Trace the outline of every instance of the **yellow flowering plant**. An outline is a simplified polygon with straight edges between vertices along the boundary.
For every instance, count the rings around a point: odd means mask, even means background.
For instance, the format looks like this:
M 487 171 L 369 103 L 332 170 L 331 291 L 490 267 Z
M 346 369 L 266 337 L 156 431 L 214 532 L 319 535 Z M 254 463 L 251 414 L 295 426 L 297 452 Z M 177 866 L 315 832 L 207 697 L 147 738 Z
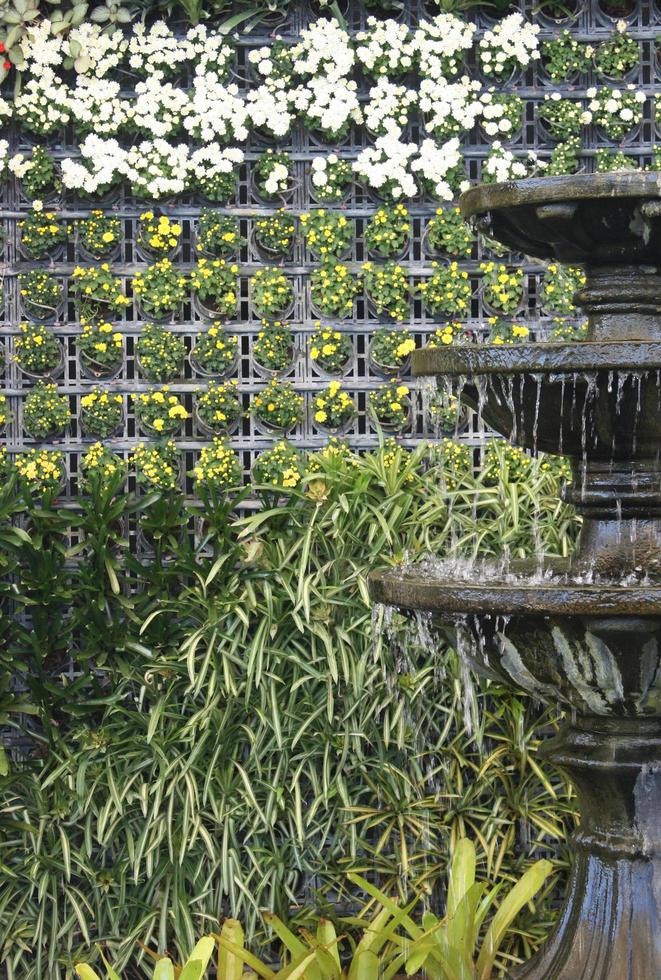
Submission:
M 56 385 L 43 382 L 37 383 L 27 396 L 23 405 L 23 426 L 27 435 L 36 438 L 43 439 L 62 434 L 68 425 L 70 417 L 69 401 L 67 397 L 59 394 Z
M 77 346 L 83 366 L 95 377 L 101 378 L 114 374 L 117 368 L 121 364 L 123 353 L 123 335 L 109 322 L 105 320 L 89 320 L 81 319 L 81 333 L 77 340 Z
M 360 293 L 362 286 L 361 280 L 351 274 L 347 266 L 342 263 L 328 260 L 318 268 L 313 270 L 310 277 L 310 285 L 312 302 L 318 311 L 325 316 L 346 317 L 352 315 L 355 297 Z
M 377 314 L 385 314 L 396 320 L 401 321 L 407 319 L 410 313 L 410 296 L 411 292 L 407 274 L 403 267 L 394 261 L 388 261 L 382 264 L 377 264 L 370 262 L 364 263 L 363 268 L 365 290 L 374 307 Z
M 107 261 L 95 266 L 76 266 L 72 273 L 72 281 L 76 295 L 80 317 L 87 320 L 107 316 L 108 311 L 119 313 L 131 303 L 124 294 L 121 279 L 113 275 Z
M 18 279 L 22 305 L 26 314 L 38 320 L 47 320 L 55 317 L 58 308 L 63 298 L 63 287 L 61 281 L 53 275 L 39 269 L 19 274 Z
M 511 313 L 520 307 L 523 297 L 524 269 L 520 268 L 509 269 L 505 264 L 491 262 L 481 262 L 479 268 L 482 275 L 482 295 L 484 303 L 493 309 L 505 314 Z
M 178 246 L 182 232 L 182 227 L 180 223 L 157 211 L 147 210 L 139 215 L 137 223 L 137 232 L 136 241 L 143 251 L 150 255 L 157 257 L 170 255 Z
M 441 252 L 454 257 L 470 258 L 475 242 L 475 237 L 468 223 L 464 221 L 459 208 L 455 206 L 449 206 L 444 208 L 438 208 L 435 215 L 429 220 L 426 230 L 426 242 L 427 250 L 433 254 Z
M 568 341 L 573 342 L 582 342 L 587 340 L 587 332 L 588 324 L 587 320 L 577 321 L 558 318 L 554 318 L 553 322 L 553 326 L 550 333 L 550 340 L 556 342 Z
M 547 314 L 553 313 L 562 316 L 576 315 L 577 308 L 574 302 L 574 295 L 585 286 L 586 280 L 585 274 L 581 268 L 550 262 L 547 267 L 540 285 L 539 296 L 542 311 Z
M 251 478 L 254 488 L 264 487 L 275 488 L 280 491 L 293 490 L 300 485 L 305 473 L 305 461 L 303 455 L 292 444 L 285 440 L 281 440 L 271 448 L 263 452 L 258 456 L 252 469 Z
M 464 324 L 459 321 L 449 321 L 441 326 L 437 327 L 433 334 L 428 338 L 426 346 L 430 348 L 436 348 L 449 346 L 456 342 L 468 339 L 469 335 Z
M 162 319 L 174 315 L 186 298 L 188 291 L 189 279 L 176 268 L 168 257 L 166 257 L 149 266 L 144 272 L 139 272 L 133 277 L 132 284 L 133 293 L 138 299 L 142 310 L 147 316 Z
M 9 401 L 6 395 L 0 393 L 0 430 L 4 429 L 14 418 L 9 406 Z
M 437 465 L 442 473 L 444 485 L 447 491 L 452 491 L 460 485 L 472 471 L 473 461 L 472 448 L 445 436 L 440 442 L 428 446 L 430 465 Z
M 196 244 L 199 251 L 211 256 L 224 257 L 235 255 L 245 243 L 245 239 L 241 236 L 239 219 L 233 216 L 222 213 L 214 209 L 205 208 L 201 210 L 196 231 Z
M 329 374 L 341 374 L 352 354 L 352 344 L 349 336 L 329 326 L 322 327 L 320 322 L 316 322 L 315 331 L 310 337 L 308 342 L 310 357 L 319 368 Z
M 219 384 L 212 381 L 208 385 L 206 389 L 198 389 L 195 404 L 195 412 L 197 420 L 207 430 L 216 434 L 225 432 L 233 426 L 242 415 L 242 406 L 238 390 L 238 382 L 235 380 L 230 382 Z
M 196 492 L 202 496 L 203 502 L 209 493 L 218 494 L 224 494 L 242 487 L 242 469 L 237 455 L 230 447 L 225 439 L 214 438 L 211 445 L 202 448 L 196 464 L 192 472 L 195 483 Z
M 257 270 L 250 280 L 250 290 L 253 307 L 257 315 L 264 318 L 272 318 L 284 314 L 290 306 L 294 297 L 292 284 L 281 270 L 271 267 Z
M 114 253 L 121 239 L 121 220 L 113 215 L 105 215 L 102 210 L 96 209 L 91 211 L 87 218 L 79 220 L 77 224 L 78 241 L 81 248 L 96 261 L 106 258 Z
M 291 328 L 277 321 L 273 323 L 263 322 L 262 327 L 254 341 L 252 351 L 255 362 L 261 367 L 269 371 L 277 372 L 285 370 L 291 366 L 293 357 L 294 337 Z
M 265 388 L 258 392 L 253 399 L 250 406 L 250 411 L 253 416 L 269 428 L 279 430 L 288 431 L 292 429 L 302 421 L 303 407 L 303 398 L 296 393 L 291 383 L 279 381 L 273 378 Z
M 170 435 L 180 430 L 183 423 L 190 415 L 175 394 L 171 394 L 168 385 L 161 388 L 154 388 L 135 396 L 135 407 L 136 415 L 142 429 L 149 434 L 162 435 Z
M 51 211 L 45 211 L 35 203 L 33 209 L 18 224 L 21 234 L 21 245 L 26 254 L 33 259 L 41 259 L 53 253 L 58 247 L 66 242 L 70 228 L 65 222 L 59 220 L 55 212 Z
M 490 329 L 489 342 L 495 345 L 508 345 L 525 342 L 529 340 L 530 334 L 529 328 L 524 325 L 514 323 L 495 317 L 489 317 L 488 322 Z
M 296 231 L 296 218 L 283 207 L 273 214 L 255 220 L 254 227 L 255 242 L 261 248 L 273 255 L 282 256 L 287 254 L 292 247 Z
M 14 342 L 14 359 L 20 369 L 29 375 L 45 377 L 51 373 L 61 364 L 63 352 L 61 344 L 54 335 L 52 329 L 43 324 L 23 322 L 19 325 L 19 335 Z
M 204 332 L 198 333 L 195 340 L 195 345 L 191 355 L 191 364 L 198 373 L 222 376 L 230 372 L 234 367 L 238 354 L 238 336 L 225 333 L 221 323 L 214 323 Z
M 410 216 L 408 210 L 404 204 L 398 203 L 390 207 L 383 206 L 378 209 L 369 222 L 365 230 L 365 244 L 369 251 L 383 257 L 390 258 L 394 257 L 402 251 L 408 242 L 410 233 Z
M 321 449 L 307 452 L 307 472 L 311 475 L 322 473 L 327 477 L 336 474 L 341 474 L 348 467 L 356 468 L 360 465 L 359 456 L 351 450 L 349 444 L 333 435 Z
M 328 430 L 335 430 L 345 425 L 355 414 L 355 404 L 353 399 L 342 387 L 340 381 L 334 380 L 322 391 L 314 395 L 311 402 L 312 417 L 316 425 Z
M 215 315 L 227 318 L 237 315 L 238 310 L 238 275 L 239 269 L 236 264 L 228 264 L 225 259 L 219 258 L 212 259 L 201 256 L 191 273 L 191 284 L 199 300 L 204 304 L 212 308 Z
M 80 459 L 81 480 L 83 488 L 89 492 L 94 484 L 101 486 L 111 486 L 117 489 L 126 478 L 126 464 L 123 458 L 110 450 L 101 442 L 95 442 Z
M 156 490 L 168 492 L 180 489 L 180 455 L 173 441 L 169 440 L 156 445 L 138 444 L 128 462 L 135 467 L 138 483 Z
M 341 211 L 322 209 L 317 209 L 300 215 L 300 223 L 307 246 L 314 255 L 323 260 L 330 256 L 340 256 L 350 248 L 354 235 L 353 221 Z
M 36 495 L 56 493 L 61 489 L 65 473 L 63 454 L 59 451 L 31 449 L 27 452 L 18 454 L 15 460 L 15 468 L 20 480 L 28 491 Z
M 398 380 L 393 380 L 382 385 L 374 391 L 370 392 L 368 402 L 369 413 L 379 425 L 395 430 L 402 430 L 409 419 L 410 409 L 410 388 Z
M 440 265 L 436 262 L 432 262 L 432 274 L 430 278 L 420 283 L 419 288 L 426 306 L 434 314 L 439 314 L 449 316 L 468 316 L 470 312 L 470 303 L 472 291 L 471 282 L 467 271 L 459 268 L 456 260 L 444 265 Z
M 112 392 L 96 387 L 81 397 L 81 420 L 82 426 L 86 433 L 101 438 L 107 438 L 113 435 L 121 427 L 124 415 L 123 406 L 123 395 Z
M 186 349 L 183 339 L 171 330 L 161 325 L 148 323 L 144 327 L 137 340 L 135 349 L 140 373 L 148 380 L 161 383 L 169 381 L 181 376 Z
M 372 336 L 370 343 L 370 355 L 374 364 L 380 367 L 395 371 L 401 368 L 415 348 L 415 342 L 408 329 L 393 330 L 383 327 L 376 330 Z

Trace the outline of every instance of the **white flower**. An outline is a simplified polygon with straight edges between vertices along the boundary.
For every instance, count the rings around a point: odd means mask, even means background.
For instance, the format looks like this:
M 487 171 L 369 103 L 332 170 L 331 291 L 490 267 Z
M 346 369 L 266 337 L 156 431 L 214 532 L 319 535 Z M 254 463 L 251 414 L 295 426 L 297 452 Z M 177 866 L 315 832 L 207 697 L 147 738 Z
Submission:
M 407 72 L 412 68 L 416 51 L 412 35 L 408 27 L 392 19 L 381 20 L 371 15 L 367 20 L 368 31 L 359 32 L 356 36 L 356 57 L 372 75 L 396 76 Z
M 417 52 L 420 70 L 423 77 L 437 80 L 449 74 L 457 74 L 461 69 L 465 52 L 472 47 L 476 28 L 474 24 L 469 24 L 450 13 L 440 13 L 430 21 L 422 20 L 414 36 L 414 46 Z
M 186 117 L 183 121 L 184 129 L 194 137 L 204 143 L 219 142 L 244 141 L 248 138 L 246 106 L 235 84 L 225 85 L 214 71 L 195 76 Z
M 306 77 L 318 77 L 324 74 L 330 80 L 338 80 L 348 77 L 354 66 L 355 56 L 350 36 L 338 23 L 335 19 L 320 18 L 301 32 L 300 40 L 292 49 L 295 72 Z
M 448 201 L 453 199 L 454 191 L 448 179 L 449 175 L 462 164 L 462 156 L 459 139 L 455 137 L 438 146 L 432 139 L 425 139 L 420 146 L 417 157 L 411 162 L 411 170 L 418 175 L 420 182 L 429 188 L 439 199 Z
M 502 19 L 492 30 L 486 31 L 479 45 L 483 71 L 492 74 L 502 74 L 510 63 L 524 67 L 540 57 L 538 35 L 540 29 L 538 25 L 525 21 L 521 13 L 515 12 Z

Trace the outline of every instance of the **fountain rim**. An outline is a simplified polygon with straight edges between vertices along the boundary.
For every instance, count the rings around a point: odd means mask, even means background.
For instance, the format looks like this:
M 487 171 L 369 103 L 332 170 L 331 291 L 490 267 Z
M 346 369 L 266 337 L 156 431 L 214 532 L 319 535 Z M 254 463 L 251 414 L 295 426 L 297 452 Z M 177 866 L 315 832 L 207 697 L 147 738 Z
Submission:
M 599 618 L 618 617 L 624 618 L 661 617 L 661 585 L 641 585 L 613 586 L 601 584 L 542 583 L 524 584 L 505 582 L 474 584 L 417 573 L 414 565 L 403 573 L 402 566 L 370 573 L 368 583 L 370 596 L 373 601 L 404 609 L 456 615 L 464 614 L 537 616 L 550 615 L 571 618 L 590 616 Z
M 602 174 L 592 173 L 536 177 L 486 184 L 480 184 L 465 191 L 460 197 L 459 204 L 464 219 L 479 216 L 492 210 L 529 205 L 546 205 L 555 203 L 616 198 L 648 199 L 661 197 L 661 172 L 648 172 L 616 171 Z
M 624 341 L 537 342 L 528 344 L 501 345 L 487 344 L 461 344 L 419 349 L 412 355 L 412 368 L 414 376 L 451 375 L 466 376 L 496 374 L 549 374 L 568 375 L 600 371 L 648 371 L 661 370 L 661 341 L 628 340 Z

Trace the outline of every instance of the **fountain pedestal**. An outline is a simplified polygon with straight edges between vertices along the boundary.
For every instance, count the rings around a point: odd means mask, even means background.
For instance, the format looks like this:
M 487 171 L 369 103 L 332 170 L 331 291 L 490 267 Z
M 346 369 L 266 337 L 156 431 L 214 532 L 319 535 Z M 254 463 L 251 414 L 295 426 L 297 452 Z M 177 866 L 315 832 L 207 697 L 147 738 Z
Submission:
M 471 344 L 416 352 L 413 363 L 415 374 L 456 378 L 464 402 L 479 411 L 487 425 L 523 448 L 567 455 L 572 459 L 573 477 L 567 496 L 583 515 L 583 527 L 573 560 L 551 564 L 544 575 L 529 565 L 475 568 L 463 581 L 442 567 L 394 569 L 370 577 L 373 598 L 406 610 L 429 610 L 443 631 L 462 634 L 462 646 L 477 669 L 523 688 L 544 701 L 571 709 L 575 721 L 544 749 L 547 757 L 567 772 L 577 788 L 581 823 L 574 841 L 575 863 L 564 911 L 546 947 L 515 975 L 526 980 L 652 980 L 661 976 L 661 273 L 661 176 L 629 173 L 546 178 L 477 187 L 463 195 L 462 210 L 490 235 L 517 251 L 585 266 L 587 283 L 577 298 L 588 315 L 587 341 L 501 346 Z

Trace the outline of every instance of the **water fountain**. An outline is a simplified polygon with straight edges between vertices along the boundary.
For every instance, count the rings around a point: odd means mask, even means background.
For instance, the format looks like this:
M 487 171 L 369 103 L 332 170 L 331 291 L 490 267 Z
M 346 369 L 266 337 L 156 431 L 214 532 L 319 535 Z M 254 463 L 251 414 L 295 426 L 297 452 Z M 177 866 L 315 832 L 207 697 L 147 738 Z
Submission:
M 373 599 L 402 609 L 431 611 L 438 626 L 455 637 L 459 633 L 475 667 L 567 709 L 570 720 L 561 734 L 545 747 L 547 757 L 569 774 L 578 791 L 580 826 L 573 843 L 575 860 L 565 907 L 545 949 L 515 975 L 528 980 L 652 980 L 661 976 L 661 267 L 661 174 L 613 173 L 534 179 L 475 187 L 462 196 L 461 209 L 486 233 L 522 253 L 584 266 L 588 282 L 576 299 L 588 315 L 588 340 L 581 343 L 537 343 L 511 346 L 470 345 L 420 350 L 414 357 L 415 374 L 455 378 L 464 401 L 479 412 L 490 427 L 524 448 L 570 456 L 573 475 L 567 494 L 584 519 L 575 557 L 540 570 L 536 563 L 476 568 L 470 575 L 455 578 L 440 561 L 371 575 L 370 588 Z

